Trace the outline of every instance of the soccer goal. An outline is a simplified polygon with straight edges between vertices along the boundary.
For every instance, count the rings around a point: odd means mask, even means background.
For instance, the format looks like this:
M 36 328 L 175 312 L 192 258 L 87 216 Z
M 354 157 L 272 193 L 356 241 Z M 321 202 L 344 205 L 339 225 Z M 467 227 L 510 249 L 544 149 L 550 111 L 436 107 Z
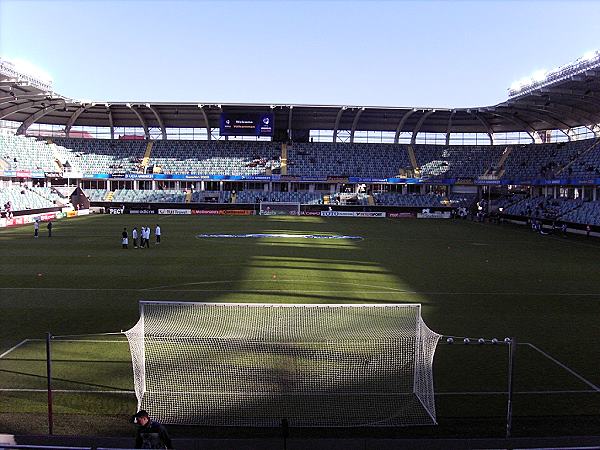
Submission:
M 126 333 L 132 356 L 135 390 L 139 408 L 147 410 L 153 418 L 165 423 L 213 426 L 277 426 L 286 418 L 290 426 L 304 427 L 383 426 L 427 425 L 436 423 L 432 369 L 434 353 L 440 335 L 430 330 L 422 320 L 418 304 L 353 305 L 192 303 L 188 302 L 140 302 L 140 321 Z
M 259 215 L 291 215 L 296 216 L 300 215 L 300 202 L 261 202 L 260 205 Z

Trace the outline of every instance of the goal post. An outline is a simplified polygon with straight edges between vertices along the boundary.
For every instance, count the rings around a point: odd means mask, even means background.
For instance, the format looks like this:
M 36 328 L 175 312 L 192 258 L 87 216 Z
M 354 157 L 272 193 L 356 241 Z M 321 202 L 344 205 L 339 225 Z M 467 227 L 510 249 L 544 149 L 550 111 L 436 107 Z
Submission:
M 259 215 L 285 215 L 300 216 L 300 206 L 301 206 L 299 202 L 261 202 L 260 204 Z
M 294 427 L 395 426 L 431 425 L 436 423 L 432 368 L 435 349 L 440 336 L 428 328 L 421 318 L 421 307 L 417 304 L 379 304 L 357 305 L 195 303 L 191 302 L 145 302 L 140 302 L 140 318 L 137 324 L 125 333 L 130 346 L 138 408 L 147 410 L 152 417 L 164 423 L 212 426 L 278 426 L 284 418 Z

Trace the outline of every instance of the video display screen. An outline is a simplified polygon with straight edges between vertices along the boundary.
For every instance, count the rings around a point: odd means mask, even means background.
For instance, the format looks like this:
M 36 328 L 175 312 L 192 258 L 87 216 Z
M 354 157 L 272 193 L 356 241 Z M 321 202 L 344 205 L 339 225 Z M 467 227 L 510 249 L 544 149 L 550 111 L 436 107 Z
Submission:
M 272 136 L 274 128 L 274 117 L 273 113 L 257 114 L 238 114 L 222 113 L 220 119 L 220 136 Z

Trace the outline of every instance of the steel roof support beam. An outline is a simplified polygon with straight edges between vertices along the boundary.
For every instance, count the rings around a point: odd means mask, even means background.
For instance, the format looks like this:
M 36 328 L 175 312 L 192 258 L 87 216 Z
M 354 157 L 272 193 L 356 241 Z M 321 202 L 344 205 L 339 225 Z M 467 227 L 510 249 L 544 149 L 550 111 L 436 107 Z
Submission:
M 489 123 L 479 112 L 480 111 L 476 111 L 468 109 L 467 113 L 474 116 L 484 127 L 487 132 L 488 137 L 490 142 L 490 145 L 493 145 L 493 130 Z
M 146 104 L 146 108 L 147 107 L 151 110 L 155 117 L 158 123 L 161 130 L 162 140 L 167 140 L 166 128 L 165 127 L 162 118 L 156 109 L 149 104 Z
M 13 114 L 38 106 L 46 106 L 46 103 L 50 105 L 55 104 L 51 101 L 43 100 L 37 101 L 30 101 L 26 103 L 21 103 L 8 108 L 4 110 L 0 110 L 0 120 L 1 120 Z
M 590 116 L 588 112 L 568 105 L 551 102 L 552 105 L 546 106 L 546 104 L 534 103 L 529 103 L 531 104 L 539 109 L 550 112 L 560 112 L 561 114 L 568 115 L 579 121 L 583 122 L 587 122 L 589 124 L 600 122 L 600 118 L 596 117 Z
M 445 145 L 448 146 L 450 142 L 450 137 L 452 125 L 453 116 L 455 115 L 456 111 L 454 108 L 451 112 L 448 122 L 447 128 L 445 141 Z
M 600 114 L 564 103 L 556 100 L 556 98 L 545 97 L 540 95 L 536 97 L 540 101 L 526 99 L 519 101 L 520 104 L 532 105 L 545 108 L 556 109 L 560 109 L 571 114 L 579 119 L 583 119 L 591 123 L 596 123 L 600 122 Z M 593 108 L 597 109 L 600 105 L 591 102 L 586 102 L 592 104 Z
M 290 105 L 289 107 L 288 118 L 288 140 L 292 140 L 292 129 L 293 131 L 292 124 L 292 119 L 293 105 Z
M 405 112 L 398 124 L 396 131 L 394 140 L 394 144 L 398 144 L 400 135 L 408 118 L 417 111 L 416 109 L 412 109 L 406 112 Z
M 62 100 L 62 104 L 60 103 L 55 104 L 47 106 L 42 109 L 31 115 L 24 121 L 22 123 L 17 130 L 16 135 L 24 135 L 29 127 L 38 120 L 50 112 L 62 107 L 64 108 L 65 104 L 65 100 Z
M 49 98 L 47 94 L 26 94 L 20 95 L 12 93 L 13 95 L 8 96 L 4 97 L 0 97 L 0 106 L 6 104 L 21 100 L 22 99 L 26 99 L 33 100 L 38 99 L 43 100 L 52 101 L 51 97 Z
M 568 132 L 571 127 L 570 125 L 565 123 L 559 118 L 545 110 L 537 108 L 527 108 L 513 105 L 511 109 L 515 110 L 519 110 L 527 112 L 532 115 L 539 120 L 543 121 L 554 127 L 561 132 L 566 135 L 569 141 L 572 141 L 571 137 Z
M 211 133 L 211 129 L 206 112 L 203 105 L 198 105 L 200 109 L 202 115 L 204 119 L 205 124 L 207 131 L 207 140 L 210 141 L 211 141 L 212 138 Z
M 106 107 L 108 115 L 108 119 L 109 123 L 111 140 L 114 140 L 114 123 L 113 119 L 112 110 L 110 109 L 110 105 L 106 105 Z
M 337 137 L 339 125 L 343 112 L 348 108 L 344 105 L 338 112 L 336 116 L 335 124 L 334 125 L 332 142 L 334 143 L 337 141 Z
M 518 118 L 511 114 L 500 112 L 496 109 L 493 109 L 490 113 L 498 116 L 510 121 L 516 125 L 524 128 L 525 132 L 529 135 L 531 139 L 531 143 L 535 143 L 535 138 L 536 130 L 532 128 L 530 124 L 523 120 Z
M 429 116 L 433 114 L 436 110 L 432 110 L 425 112 L 419 120 L 416 125 L 412 132 L 411 143 L 412 146 L 416 143 L 416 138 L 423 124 Z
M 350 143 L 354 143 L 354 136 L 360 117 L 363 112 L 364 112 L 365 108 L 364 107 L 360 109 L 359 109 L 353 121 L 352 126 L 350 137 Z
M 79 116 L 87 109 L 87 106 L 83 105 L 75 111 L 68 120 L 65 126 L 65 135 L 68 139 L 70 136 L 70 130 Z
M 130 108 L 134 113 L 137 117 L 141 124 L 144 130 L 145 138 L 147 140 L 151 139 L 150 138 L 149 130 L 146 121 L 135 107 L 131 106 Z

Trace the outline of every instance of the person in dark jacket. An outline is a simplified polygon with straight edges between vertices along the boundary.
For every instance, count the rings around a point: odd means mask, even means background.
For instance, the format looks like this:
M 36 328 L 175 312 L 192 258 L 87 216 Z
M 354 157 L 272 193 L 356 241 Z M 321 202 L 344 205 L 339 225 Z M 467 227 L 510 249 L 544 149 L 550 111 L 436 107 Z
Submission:
M 135 448 L 164 449 L 172 449 L 173 447 L 170 437 L 165 427 L 159 423 L 150 419 L 148 414 L 145 410 L 141 410 L 133 416 L 133 421 L 137 424 L 136 441 Z

